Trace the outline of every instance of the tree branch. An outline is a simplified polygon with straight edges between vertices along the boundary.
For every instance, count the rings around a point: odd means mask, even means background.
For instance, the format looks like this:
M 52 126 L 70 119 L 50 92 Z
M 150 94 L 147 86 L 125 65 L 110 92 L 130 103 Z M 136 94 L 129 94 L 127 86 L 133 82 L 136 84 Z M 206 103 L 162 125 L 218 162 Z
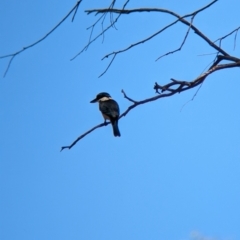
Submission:
M 191 28 L 200 38 L 201 38 L 205 41 L 213 48 L 217 50 L 217 52 L 221 53 L 222 55 L 229 56 L 229 54 L 220 47 L 218 46 L 206 36 L 196 27 L 192 24 L 193 20 L 194 17 L 199 13 L 210 7 L 212 5 L 218 1 L 219 0 L 215 0 L 213 1 L 207 5 L 197 10 L 192 13 L 181 16 L 174 12 L 166 9 L 158 8 L 148 8 L 126 9 L 117 9 L 111 8 L 97 9 L 87 10 L 85 11 L 87 14 L 96 13 L 96 15 L 101 13 L 104 14 L 108 12 L 112 13 L 123 14 L 127 14 L 143 12 L 155 12 L 166 13 L 171 15 L 177 18 L 177 20 L 166 26 L 150 36 L 144 39 L 132 44 L 125 48 L 121 50 L 115 51 L 104 56 L 102 59 L 103 60 L 111 56 L 112 56 L 112 58 L 106 69 L 104 71 L 99 77 L 106 73 L 106 72 L 109 68 L 113 62 L 117 55 L 130 49 L 136 46 L 144 43 L 150 40 L 167 29 L 175 24 L 180 21 L 181 22 L 189 27 L 184 39 L 179 49 L 172 51 L 167 53 L 160 57 L 162 57 L 168 55 L 177 51 L 181 50 L 181 49 L 185 42 Z M 191 22 L 187 21 L 188 20 L 184 19 L 188 17 L 192 17 Z
M 114 21 L 112 20 L 109 26 L 104 29 L 102 29 L 101 33 L 98 34 L 95 38 L 91 39 L 92 35 L 93 28 L 94 28 L 96 24 L 101 20 L 99 19 L 106 17 L 104 16 L 107 12 L 103 14 L 93 25 L 88 28 L 88 29 L 92 28 L 91 29 L 90 37 L 88 43 L 84 46 L 82 50 L 78 52 L 75 56 L 70 59 L 71 61 L 78 57 L 78 56 L 86 50 L 88 49 L 89 45 L 93 43 L 95 41 L 101 36 L 103 35 L 104 37 L 104 33 L 107 31 L 117 22 L 121 15 L 121 12 L 116 19 Z M 129 2 L 131 0 L 127 0 L 123 6 L 124 7 L 120 10 L 124 10 L 124 9 Z M 108 12 L 112 12 L 111 11 L 112 8 L 108 7 L 110 8 L 107 8 Z M 114 2 L 115 4 L 115 1 Z
M 155 83 L 154 88 L 158 94 L 158 95 L 150 98 L 139 101 L 136 101 L 126 95 L 125 91 L 123 89 L 122 92 L 123 94 L 126 99 L 133 103 L 133 104 L 128 107 L 120 116 L 119 119 L 126 116 L 130 111 L 136 107 L 149 102 L 155 101 L 162 98 L 171 96 L 185 91 L 196 87 L 203 83 L 206 78 L 211 74 L 216 71 L 229 68 L 240 67 L 240 59 L 233 57 L 221 55 L 217 56 L 216 60 L 208 70 L 203 74 L 198 77 L 192 81 L 188 82 L 189 81 L 183 81 L 177 80 L 172 78 L 170 83 L 166 84 L 167 85 L 162 86 L 157 83 Z M 108 123 L 102 123 L 90 129 L 90 130 L 83 134 L 78 137 L 71 145 L 67 146 L 62 146 L 61 151 L 65 149 L 71 149 L 77 142 L 96 129 L 105 126 L 109 124 L 111 122 L 106 122 Z M 222 64 L 218 64 L 223 60 L 228 60 L 233 62 L 234 63 Z M 161 93 L 159 91 L 160 89 Z
M 172 54 L 178 51 L 181 51 L 182 48 L 185 43 L 190 31 L 195 15 L 194 14 L 191 18 L 191 22 L 190 22 L 191 24 L 188 29 L 182 42 L 179 48 L 175 50 L 169 52 L 157 58 L 156 61 L 157 61 L 161 58 L 166 56 L 170 54 Z
M 65 146 L 61 147 L 61 148 L 60 152 L 61 151 L 67 148 L 67 149 L 71 149 L 76 143 L 90 133 L 96 129 L 101 127 L 106 126 L 111 123 L 109 122 L 106 122 L 102 123 L 94 127 L 77 138 L 71 145 L 67 146 Z
M 72 20 L 73 21 L 76 14 L 79 6 L 82 1 L 83 0 L 79 0 L 66 16 L 51 30 L 44 36 L 35 42 L 31 44 L 26 47 L 24 47 L 20 50 L 14 53 L 5 55 L 4 56 L 0 56 L 0 59 L 6 58 L 10 57 L 10 59 L 7 66 L 6 70 L 4 74 L 4 78 L 5 77 L 10 67 L 13 60 L 17 55 L 34 46 L 38 44 L 44 40 L 45 39 L 59 27 L 72 13 L 73 11 L 74 13 Z
M 240 26 L 238 27 L 229 33 L 222 37 L 221 37 L 214 41 L 215 42 L 219 41 L 219 46 L 221 46 L 221 44 L 222 40 L 223 40 L 231 35 L 235 32 L 234 41 L 234 50 L 236 46 L 236 40 L 238 32 L 240 28 Z

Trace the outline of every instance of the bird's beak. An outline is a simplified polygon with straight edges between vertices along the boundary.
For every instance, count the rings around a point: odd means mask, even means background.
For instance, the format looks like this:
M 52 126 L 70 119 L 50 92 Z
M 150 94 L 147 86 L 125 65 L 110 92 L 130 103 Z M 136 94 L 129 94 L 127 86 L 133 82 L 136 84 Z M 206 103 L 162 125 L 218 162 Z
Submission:
M 96 98 L 91 101 L 90 102 L 90 103 L 94 103 L 98 101 Z

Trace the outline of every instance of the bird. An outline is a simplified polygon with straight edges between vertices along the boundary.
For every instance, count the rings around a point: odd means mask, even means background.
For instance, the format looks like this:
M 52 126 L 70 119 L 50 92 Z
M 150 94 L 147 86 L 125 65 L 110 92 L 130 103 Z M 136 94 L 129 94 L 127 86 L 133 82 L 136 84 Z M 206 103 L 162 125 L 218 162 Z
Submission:
M 99 104 L 99 109 L 101 112 L 104 118 L 105 124 L 107 119 L 111 122 L 113 130 L 113 133 L 115 137 L 120 137 L 121 135 L 118 126 L 118 121 L 120 112 L 118 103 L 114 100 L 112 98 L 109 93 L 105 92 L 100 92 L 102 93 L 97 94 L 95 99 L 94 99 L 89 103 L 94 103 L 98 102 Z

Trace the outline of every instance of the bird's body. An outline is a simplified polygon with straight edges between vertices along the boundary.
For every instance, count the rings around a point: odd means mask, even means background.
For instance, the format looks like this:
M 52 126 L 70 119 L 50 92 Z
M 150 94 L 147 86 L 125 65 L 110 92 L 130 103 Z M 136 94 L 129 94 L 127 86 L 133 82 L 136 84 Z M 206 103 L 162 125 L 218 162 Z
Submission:
M 101 112 L 106 122 L 106 119 L 110 120 L 111 123 L 113 128 L 113 133 L 115 137 L 117 136 L 121 137 L 120 132 L 118 128 L 118 124 L 119 112 L 120 112 L 119 107 L 117 102 L 111 98 L 111 97 L 108 93 L 102 92 L 104 93 L 99 93 L 94 100 L 90 101 L 92 102 L 90 103 L 99 102 L 99 109 Z

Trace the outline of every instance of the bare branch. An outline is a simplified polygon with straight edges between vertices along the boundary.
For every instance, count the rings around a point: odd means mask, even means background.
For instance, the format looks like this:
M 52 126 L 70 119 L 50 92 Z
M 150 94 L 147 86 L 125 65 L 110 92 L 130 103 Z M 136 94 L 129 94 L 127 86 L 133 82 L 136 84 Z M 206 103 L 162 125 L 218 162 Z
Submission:
M 203 34 L 193 25 L 183 18 L 185 18 L 190 17 L 196 15 L 201 12 L 208 8 L 212 5 L 218 1 L 219 0 L 215 0 L 213 1 L 204 7 L 200 8 L 200 9 L 193 12 L 194 13 L 187 14 L 181 17 L 179 14 L 178 16 L 178 14 L 166 9 L 156 8 L 147 8 L 129 9 L 130 10 L 124 9 L 100 9 L 86 10 L 87 14 L 94 13 L 94 12 L 98 14 L 100 13 L 111 12 L 122 14 L 127 14 L 139 12 L 160 12 L 169 14 L 175 17 L 180 21 L 186 25 L 189 26 L 191 26 L 191 29 L 195 31 L 194 32 L 202 38 L 211 46 L 224 55 L 230 55 L 220 48 L 209 39 Z
M 170 14 L 178 18 L 180 18 L 181 17 L 177 14 L 169 10 L 160 8 L 140 8 L 128 10 L 126 9 L 113 9 L 113 8 L 109 10 L 110 9 L 106 8 L 102 9 L 96 9 L 86 10 L 84 11 L 88 14 L 94 13 L 98 14 L 100 13 L 111 12 L 125 14 L 129 14 L 135 12 L 161 12 Z M 203 11 L 208 8 L 212 5 L 218 1 L 219 0 L 215 0 L 213 1 L 207 5 L 203 7 L 198 10 L 197 10 L 193 13 L 185 15 L 185 17 L 189 17 L 193 15 L 195 15 L 202 11 Z
M 234 51 L 236 47 L 236 42 L 238 31 L 236 31 L 234 39 Z
M 238 27 L 229 33 L 222 37 L 221 37 L 214 41 L 215 42 L 220 41 L 226 38 L 234 33 L 234 32 L 238 32 L 238 31 L 240 28 L 240 26 Z
M 222 40 L 223 40 L 228 37 L 234 33 L 235 33 L 234 40 L 234 49 L 235 51 L 236 43 L 237 35 L 240 28 L 240 26 L 238 27 L 229 33 L 222 37 L 221 37 L 214 41 L 215 42 L 219 41 L 219 46 L 221 46 L 221 44 Z
M 180 50 L 184 44 L 191 29 L 200 37 L 205 41 L 212 47 L 217 50 L 217 52 L 221 53 L 222 55 L 229 56 L 229 54 L 220 47 L 218 46 L 206 36 L 196 27 L 192 24 L 193 22 L 193 18 L 199 13 L 210 7 L 212 5 L 218 1 L 216 0 L 215 0 L 203 7 L 198 10 L 197 10 L 192 13 L 181 16 L 169 10 L 160 8 L 148 8 L 126 9 L 108 9 L 110 8 L 86 10 L 85 12 L 88 14 L 94 13 L 99 14 L 101 13 L 104 14 L 108 12 L 112 13 L 125 14 L 129 14 L 139 12 L 157 12 L 166 13 L 171 15 L 177 18 L 177 20 L 166 26 L 150 36 L 144 39 L 132 44 L 125 48 L 121 50 L 115 51 L 106 55 L 101 59 L 103 60 L 111 56 L 113 56 L 110 62 L 105 70 L 99 77 L 101 77 L 108 70 L 116 56 L 120 53 L 122 53 L 136 46 L 144 43 L 150 40 L 167 29 L 175 24 L 179 21 L 188 26 L 188 30 L 182 43 L 179 49 L 169 52 L 162 56 L 161 57 L 165 56 Z M 188 17 L 192 17 L 190 22 L 184 19 Z
M 32 47 L 38 44 L 44 40 L 45 39 L 59 27 L 72 13 L 73 11 L 74 13 L 74 15 L 72 19 L 73 22 L 76 13 L 79 6 L 82 1 L 83 0 L 79 0 L 66 16 L 51 30 L 44 36 L 35 42 L 31 44 L 26 47 L 24 47 L 20 50 L 14 53 L 5 55 L 4 56 L 0 56 L 0 59 L 6 58 L 10 57 L 10 59 L 6 70 L 4 74 L 4 78 L 5 77 L 7 73 L 14 58 L 15 57 L 19 54 Z
M 93 131 L 98 128 L 105 126 L 106 126 L 111 122 L 106 122 L 102 123 L 94 127 L 88 131 L 77 138 L 71 145 L 67 146 L 63 146 L 60 151 L 61 151 L 67 148 L 70 149 L 80 140 Z
M 126 99 L 133 103 L 133 104 L 128 107 L 120 116 L 119 119 L 126 116 L 131 110 L 140 105 L 160 99 L 160 98 L 169 97 L 176 94 L 176 93 L 180 93 L 200 85 L 201 86 L 206 78 L 211 74 L 216 71 L 229 68 L 240 67 L 240 59 L 234 57 L 228 56 L 218 55 L 220 56 L 217 56 L 216 60 L 209 69 L 194 80 L 190 82 L 177 80 L 172 78 L 170 83 L 166 84 L 167 85 L 162 86 L 157 83 L 155 83 L 154 88 L 158 94 L 160 89 L 161 92 L 162 93 L 158 95 L 150 98 L 139 101 L 136 101 L 126 95 L 125 91 L 123 89 L 122 92 L 123 94 Z M 96 129 L 105 126 L 109 124 L 109 122 L 105 123 L 103 123 L 96 126 L 91 129 L 85 133 L 79 136 L 71 145 L 62 147 L 61 151 L 67 148 L 70 149 L 80 140 L 87 135 Z M 233 62 L 234 63 L 222 64 L 218 64 L 223 60 L 228 60 Z M 199 90 L 199 88 L 193 97 L 193 100 Z
M 76 15 L 80 4 L 82 0 L 78 1 L 76 5 L 74 6 L 76 6 L 75 9 L 72 19 L 72 23 L 74 20 Z
M 194 100 L 197 95 L 203 84 L 203 82 L 202 82 L 195 93 L 192 98 L 183 105 L 180 111 L 181 112 L 186 105 L 190 102 Z
M 70 59 L 71 61 L 75 59 L 76 58 L 88 48 L 90 44 L 91 44 L 101 36 L 113 26 L 114 26 L 114 25 L 118 20 L 120 18 L 121 14 L 119 14 L 119 16 L 107 27 L 100 32 L 102 33 L 100 33 L 93 39 L 89 41 L 87 45 L 83 47 L 83 49 L 75 55 L 75 56 Z M 100 20 L 103 16 L 101 16 L 91 27 L 89 27 L 90 29 L 93 25 L 94 27 Z M 124 9 L 130 0 L 127 0 L 124 5 L 122 10 Z M 107 8 L 110 13 L 111 9 Z M 90 39 L 91 39 L 91 35 L 90 34 Z
M 129 100 L 131 102 L 136 103 L 138 102 L 128 97 L 124 91 L 125 90 L 120 91 L 123 93 L 124 97 L 125 98 Z
M 111 65 L 115 58 L 117 54 L 114 54 L 114 55 L 109 64 L 105 70 L 102 74 L 100 74 L 98 78 L 99 78 L 105 74 Z M 102 58 L 102 60 L 103 60 L 103 59 Z
M 105 70 L 99 77 L 100 77 L 105 74 L 107 70 L 108 70 L 116 56 L 120 53 L 122 53 L 129 50 L 130 49 L 140 44 L 142 44 L 146 42 L 147 41 L 148 41 L 156 36 L 167 29 L 168 28 L 172 26 L 178 22 L 178 20 L 177 20 L 172 23 L 166 26 L 157 32 L 145 39 L 140 41 L 133 44 L 132 44 L 126 48 L 115 52 L 110 53 L 104 56 L 101 60 L 105 60 L 104 59 L 109 57 L 113 55 L 113 56 L 109 64 Z
M 183 41 L 178 49 L 171 51 L 157 58 L 156 61 L 157 61 L 161 58 L 170 54 L 172 54 L 178 51 L 181 51 L 182 48 L 185 43 L 190 31 L 193 21 L 193 20 L 195 16 L 194 14 L 191 19 L 190 25 L 191 24 L 188 29 L 183 40 Z
M 84 48 L 84 50 L 88 50 L 87 49 L 91 43 L 91 39 L 92 37 L 93 31 L 98 22 L 102 19 L 103 19 L 101 25 L 102 25 L 102 29 L 103 35 L 102 33 L 103 39 L 102 43 L 104 40 L 104 31 L 103 24 L 106 17 L 107 13 L 105 13 L 99 17 L 96 22 L 89 27 L 88 26 L 87 30 L 91 29 L 91 33 L 90 34 L 88 43 Z M 112 0 L 114 1 L 110 4 L 109 9 L 113 8 L 116 1 L 117 0 Z M 113 22 L 113 17 L 110 16 L 111 20 L 110 19 L 111 25 L 109 26 L 113 26 L 115 22 L 114 20 Z M 112 15 L 112 13 L 109 14 Z

